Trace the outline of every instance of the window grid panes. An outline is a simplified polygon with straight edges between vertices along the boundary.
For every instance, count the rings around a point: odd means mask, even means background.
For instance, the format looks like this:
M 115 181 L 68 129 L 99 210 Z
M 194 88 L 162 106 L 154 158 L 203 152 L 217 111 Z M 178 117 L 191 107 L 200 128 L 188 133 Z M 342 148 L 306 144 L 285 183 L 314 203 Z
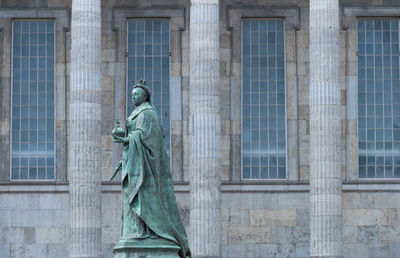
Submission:
M 131 99 L 133 86 L 136 80 L 143 78 L 146 80 L 148 86 L 151 91 L 154 105 L 161 120 L 165 137 L 164 139 L 168 154 L 170 149 L 170 98 L 169 94 L 170 88 L 170 63 L 169 50 L 170 24 L 168 19 L 147 19 L 143 20 L 131 19 L 128 22 L 128 43 L 127 88 L 127 115 L 133 111 L 134 107 Z
M 399 19 L 358 19 L 358 134 L 359 168 L 359 178 L 400 178 L 400 95 L 399 72 Z
M 13 25 L 12 54 L 12 110 L 11 155 L 11 180 L 53 180 L 55 177 L 55 129 L 54 84 L 54 44 L 55 40 L 54 31 L 54 21 L 50 20 L 14 20 Z
M 284 19 L 265 19 L 261 20 L 243 20 L 242 23 L 242 179 L 282 179 L 286 178 L 286 134 L 285 105 L 284 34 Z

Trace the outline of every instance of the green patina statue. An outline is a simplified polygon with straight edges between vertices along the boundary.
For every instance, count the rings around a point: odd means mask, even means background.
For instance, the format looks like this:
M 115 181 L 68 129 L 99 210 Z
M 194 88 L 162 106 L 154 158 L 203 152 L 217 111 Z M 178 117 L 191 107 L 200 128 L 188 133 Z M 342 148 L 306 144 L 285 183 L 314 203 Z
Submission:
M 119 127 L 119 121 L 112 133 L 114 142 L 123 143 L 123 158 L 118 164 L 110 181 L 114 178 L 118 171 L 122 170 L 122 209 L 121 238 L 114 249 L 117 257 L 131 257 L 129 256 L 118 256 L 116 252 L 125 248 L 145 246 L 153 247 L 159 245 L 163 248 L 170 245 L 177 249 L 180 257 L 191 257 L 188 245 L 187 236 L 179 214 L 178 208 L 173 188 L 173 184 L 169 166 L 169 160 L 163 138 L 162 128 L 156 110 L 152 103 L 151 94 L 143 78 L 134 85 L 132 93 L 132 101 L 136 107 L 126 121 L 126 131 Z

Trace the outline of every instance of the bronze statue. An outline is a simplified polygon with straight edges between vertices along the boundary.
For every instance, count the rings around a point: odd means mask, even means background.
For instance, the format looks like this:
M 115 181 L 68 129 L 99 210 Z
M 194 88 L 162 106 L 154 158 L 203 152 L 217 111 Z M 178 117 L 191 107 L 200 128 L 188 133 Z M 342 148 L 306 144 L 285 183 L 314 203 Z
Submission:
M 123 143 L 123 159 L 119 162 L 110 182 L 120 169 L 122 173 L 122 209 L 121 238 L 119 244 L 133 239 L 137 244 L 142 240 L 147 240 L 150 244 L 152 240 L 165 240 L 179 248 L 179 257 L 191 257 L 186 233 L 180 217 L 173 188 L 173 184 L 169 166 L 169 159 L 163 139 L 163 134 L 161 124 L 151 98 L 151 93 L 143 79 L 136 82 L 132 92 L 132 101 L 136 107 L 126 120 L 126 131 L 118 126 L 112 132 L 114 142 Z

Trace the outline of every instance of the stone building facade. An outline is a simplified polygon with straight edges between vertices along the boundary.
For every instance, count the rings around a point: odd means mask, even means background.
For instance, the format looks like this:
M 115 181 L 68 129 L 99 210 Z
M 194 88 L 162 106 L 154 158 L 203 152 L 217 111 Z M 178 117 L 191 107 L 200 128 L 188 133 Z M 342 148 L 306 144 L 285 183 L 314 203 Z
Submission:
M 400 2 L 393 0 L 342 0 L 337 11 L 322 6 L 312 6 L 315 1 L 296 0 L 202 1 L 175 0 L 131 1 L 123 0 L 101 1 L 101 17 L 93 27 L 101 26 L 100 67 L 85 67 L 80 70 L 74 67 L 82 56 L 97 57 L 90 40 L 86 49 L 73 53 L 73 40 L 83 35 L 73 35 L 74 23 L 85 19 L 74 15 L 74 4 L 90 14 L 96 12 L 83 1 L 56 0 L 22 1 L 1 0 L 0 5 L 0 140 L 0 257 L 68 257 L 71 253 L 71 212 L 78 198 L 72 197 L 71 173 L 79 177 L 71 162 L 75 148 L 70 131 L 80 127 L 70 121 L 90 115 L 99 117 L 81 138 L 99 142 L 81 162 L 86 165 L 97 164 L 98 177 L 84 178 L 87 182 L 102 185 L 97 205 L 98 229 L 94 234 L 101 245 L 97 247 L 96 257 L 113 257 L 112 248 L 119 238 L 120 222 L 120 182 L 108 182 L 122 150 L 112 142 L 110 134 L 117 119 L 123 122 L 130 111 L 129 94 L 133 81 L 143 75 L 150 83 L 165 131 L 176 194 L 182 218 L 192 242 L 201 241 L 205 234 L 197 231 L 204 225 L 201 212 L 194 213 L 194 202 L 202 200 L 202 193 L 217 193 L 203 205 L 211 218 L 220 211 L 220 217 L 208 225 L 216 230 L 212 233 L 218 246 L 209 247 L 213 256 L 232 257 L 310 257 L 310 172 L 316 149 L 310 145 L 313 128 L 310 124 L 310 111 L 315 103 L 310 87 L 310 67 L 319 68 L 310 57 L 319 53 L 310 37 L 310 13 L 324 9 L 328 14 L 337 12 L 339 53 L 330 53 L 331 59 L 338 62 L 339 103 L 335 114 L 338 118 L 339 156 L 342 183 L 335 185 L 342 200 L 338 225 L 344 233 L 338 257 L 400 257 L 400 120 L 399 44 L 400 30 Z M 70 107 L 81 95 L 75 81 L 99 70 L 101 82 L 91 88 L 98 108 L 77 110 Z M 196 45 L 190 39 L 202 40 L 205 46 L 199 45 L 198 51 L 210 51 L 200 64 L 190 57 L 196 56 Z M 209 178 L 213 176 L 210 187 L 199 182 L 193 171 Z M 209 248 L 196 242 L 195 255 L 212 256 L 197 250 Z M 321 217 L 331 214 L 328 204 L 318 213 Z M 201 128 L 214 128 L 214 135 L 201 134 Z M 207 36 L 191 35 L 191 27 Z M 203 5 L 204 9 L 191 9 L 191 4 Z M 317 77 L 323 78 L 330 71 L 320 71 Z M 204 153 L 198 150 L 202 144 L 208 148 Z M 324 16 L 319 15 L 320 24 L 325 24 Z M 196 91 L 197 84 L 208 90 Z M 207 109 L 217 113 L 202 114 Z

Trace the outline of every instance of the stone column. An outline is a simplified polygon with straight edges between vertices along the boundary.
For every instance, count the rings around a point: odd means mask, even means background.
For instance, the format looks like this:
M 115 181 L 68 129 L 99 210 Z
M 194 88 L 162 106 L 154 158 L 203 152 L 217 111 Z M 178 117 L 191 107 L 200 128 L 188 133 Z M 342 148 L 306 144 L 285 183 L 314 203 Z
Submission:
M 101 173 L 100 166 L 101 158 L 100 154 L 101 146 L 101 54 L 101 0 L 72 0 L 71 38 L 70 92 L 69 155 L 68 170 L 69 178 L 69 208 L 70 224 L 69 257 L 102 257 L 101 252 Z
M 190 116 L 189 120 L 190 132 L 190 198 L 191 202 L 190 219 L 190 231 L 189 244 L 194 257 L 221 257 L 221 196 L 220 192 L 221 184 L 221 131 L 219 102 L 219 0 L 192 0 L 190 12 Z
M 310 0 L 310 129 L 310 257 L 343 257 L 342 237 L 343 233 L 342 208 L 341 139 L 341 94 L 339 60 L 339 0 Z

